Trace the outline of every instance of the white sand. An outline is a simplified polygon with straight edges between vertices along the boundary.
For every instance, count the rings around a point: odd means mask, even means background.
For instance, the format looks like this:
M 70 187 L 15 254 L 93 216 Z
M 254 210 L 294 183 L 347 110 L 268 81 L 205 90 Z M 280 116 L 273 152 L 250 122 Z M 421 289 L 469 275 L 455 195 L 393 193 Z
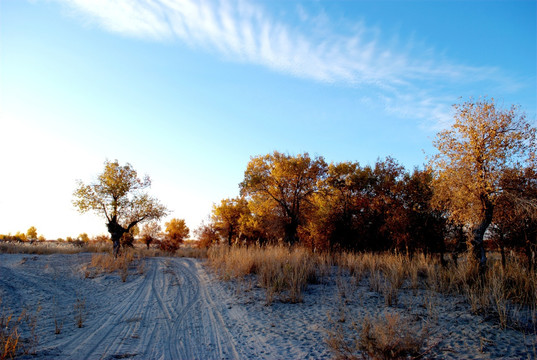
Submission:
M 353 285 L 350 277 L 335 275 L 322 284 L 310 286 L 304 295 L 304 302 L 297 304 L 276 302 L 266 307 L 264 290 L 257 287 L 254 277 L 238 282 L 221 283 L 199 260 L 179 258 L 151 258 L 145 260 L 144 275 L 130 275 L 124 284 L 118 274 L 105 274 L 85 279 L 81 268 L 91 260 L 91 254 L 65 255 L 44 255 L 0 254 L 0 295 L 2 307 L 17 311 L 41 307 L 37 328 L 39 341 L 34 358 L 81 359 L 247 359 L 256 358 L 279 359 L 327 359 L 333 357 L 326 344 L 327 330 L 340 326 L 351 334 L 352 322 L 361 320 L 364 315 L 387 311 L 383 299 L 363 285 Z M 495 321 L 471 314 L 468 306 L 460 297 L 426 297 L 424 290 L 413 294 L 411 290 L 403 290 L 399 297 L 399 303 L 387 310 L 401 313 L 409 322 L 421 325 L 428 323 L 431 330 L 427 344 L 433 347 L 426 357 L 453 359 L 488 359 L 493 358 L 530 359 L 535 356 L 536 334 L 528 335 L 513 329 L 501 330 Z M 86 317 L 82 328 L 76 327 L 74 304 L 85 300 Z M 64 324 L 61 333 L 55 334 L 55 319 Z M 434 301 L 432 314 L 423 304 Z

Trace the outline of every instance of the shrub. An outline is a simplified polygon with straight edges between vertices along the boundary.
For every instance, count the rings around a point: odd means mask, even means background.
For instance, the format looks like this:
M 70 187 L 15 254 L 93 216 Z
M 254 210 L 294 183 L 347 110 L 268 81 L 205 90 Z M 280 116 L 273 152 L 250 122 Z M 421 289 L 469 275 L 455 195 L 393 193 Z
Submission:
M 419 357 L 424 353 L 423 349 L 425 345 L 428 334 L 428 330 L 424 327 L 419 330 L 419 326 L 413 325 L 405 318 L 396 313 L 386 312 L 386 313 L 373 317 L 366 316 L 360 325 L 353 324 L 351 332 L 351 340 L 342 325 L 336 325 L 334 329 L 328 332 L 328 336 L 326 342 L 330 349 L 335 354 L 337 359 L 403 359 Z

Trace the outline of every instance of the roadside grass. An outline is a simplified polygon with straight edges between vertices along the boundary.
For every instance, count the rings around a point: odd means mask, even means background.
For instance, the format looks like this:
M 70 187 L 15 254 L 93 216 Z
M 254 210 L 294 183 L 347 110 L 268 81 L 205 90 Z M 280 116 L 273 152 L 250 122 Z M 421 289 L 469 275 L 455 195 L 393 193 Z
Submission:
M 35 350 L 39 342 L 39 338 L 36 330 L 39 313 L 41 309 L 39 306 L 34 312 L 24 309 L 17 315 L 8 308 L 2 305 L 2 300 L 0 297 L 0 360 L 17 358 L 22 355 L 35 354 Z
M 490 260 L 485 277 L 478 276 L 477 267 L 470 259 L 460 259 L 458 266 L 452 263 L 442 266 L 438 257 L 416 254 L 411 257 L 397 253 L 315 253 L 302 247 L 270 246 L 236 246 L 218 245 L 210 248 L 207 253 L 209 266 L 224 280 L 239 279 L 251 274 L 256 275 L 259 286 L 266 289 L 269 295 L 285 295 L 286 301 L 297 302 L 301 301 L 301 295 L 307 284 L 316 282 L 327 277 L 332 265 L 345 270 L 354 278 L 357 284 L 365 281 L 369 288 L 383 296 L 386 306 L 397 306 L 399 293 L 403 289 L 423 289 L 443 294 L 453 294 L 464 295 L 474 312 L 497 316 L 503 328 L 513 320 L 509 315 L 516 306 L 530 306 L 537 303 L 537 275 L 527 269 L 517 257 L 510 257 L 504 269 L 499 261 Z
M 333 330 L 327 330 L 326 343 L 334 355 L 336 359 L 405 359 L 422 357 L 427 351 L 425 346 L 429 335 L 429 329 L 413 322 L 408 318 L 404 317 L 395 312 L 384 311 L 375 316 L 369 315 L 365 316 L 360 323 L 352 322 L 353 333 L 349 336 L 341 324 L 334 323 Z
M 111 251 L 111 244 L 99 242 L 92 242 L 88 243 L 82 242 L 64 242 L 60 243 L 53 241 L 47 241 L 31 243 L 29 242 L 8 242 L 2 241 L 0 244 L 0 253 L 14 254 L 16 253 L 41 255 L 60 254 L 74 254 L 84 252 L 93 252 L 95 253 Z
M 515 305 L 531 305 L 537 303 L 537 277 L 535 272 L 528 271 L 526 266 L 517 257 L 510 257 L 507 262 L 506 267 L 502 268 L 500 261 L 489 259 L 487 271 L 484 277 L 479 276 L 476 265 L 469 258 L 459 262 L 458 266 L 452 263 L 442 267 L 438 258 L 419 254 L 409 258 L 400 254 L 383 253 L 379 254 L 363 253 L 354 254 L 345 253 L 337 257 L 337 264 L 346 269 L 359 281 L 364 278 L 369 279 L 371 289 L 380 293 L 386 297 L 393 296 L 402 288 L 415 289 L 425 289 L 446 294 L 457 294 L 464 295 L 470 304 L 474 304 L 476 309 L 491 310 L 502 308 L 505 302 Z
M 112 243 L 109 241 L 96 241 L 84 242 L 80 241 L 66 242 L 49 241 L 33 242 L 18 242 L 0 241 L 0 253 L 14 254 L 18 253 L 25 254 L 45 255 L 56 254 L 73 254 L 86 252 L 91 253 L 112 253 Z M 131 248 L 121 249 L 124 251 L 133 251 L 141 257 L 150 257 L 171 256 L 182 257 L 203 258 L 207 258 L 207 249 L 201 249 L 189 244 L 182 245 L 176 252 L 166 252 L 154 247 L 149 248 L 138 244 Z
M 97 254 L 93 254 L 90 263 L 83 268 L 85 278 L 93 278 L 103 273 L 112 273 L 119 272 L 122 282 L 126 282 L 131 267 L 138 269 L 137 273 L 141 273 L 139 269 L 144 267 L 144 258 L 134 251 L 128 249 L 121 252 L 119 256 L 115 258 L 109 253 Z
M 254 275 L 254 280 L 265 292 L 267 306 L 276 300 L 284 302 L 302 302 L 304 288 L 309 284 L 324 281 L 338 281 L 337 273 L 346 272 L 353 280 L 354 284 L 368 287 L 372 291 L 377 292 L 384 300 L 385 309 L 397 308 L 402 291 L 416 296 L 421 291 L 423 306 L 427 312 L 427 327 L 438 323 L 439 313 L 437 298 L 447 295 L 462 295 L 469 306 L 470 312 L 481 316 L 488 321 L 494 321 L 501 329 L 512 328 L 532 336 L 537 333 L 537 275 L 532 272 L 515 256 L 509 258 L 505 268 L 491 256 L 485 277 L 479 276 L 476 265 L 471 261 L 471 256 L 459 259 L 458 266 L 451 262 L 443 266 L 438 257 L 422 254 L 415 254 L 411 257 L 396 253 L 354 253 L 346 252 L 327 254 L 318 254 L 302 247 L 271 246 L 235 246 L 219 245 L 208 249 L 208 265 L 224 280 L 238 279 L 240 284 L 242 280 Z M 350 333 L 339 324 L 329 331 L 327 342 L 336 358 L 404 358 L 422 355 L 428 332 L 422 327 L 411 325 L 403 316 L 396 313 L 382 312 L 382 316 L 365 317 Z M 344 289 L 338 284 L 342 304 L 346 301 L 346 293 L 353 290 L 349 283 Z M 335 316 L 339 319 L 350 318 L 344 312 Z
M 241 279 L 248 275 L 253 274 L 257 276 L 259 286 L 265 289 L 266 295 L 266 305 L 270 304 L 277 298 L 281 301 L 296 303 L 302 301 L 302 294 L 307 284 L 316 282 L 324 274 L 323 267 L 327 266 L 325 257 L 312 253 L 308 250 L 300 247 L 290 248 L 283 246 L 272 246 L 264 247 L 256 246 L 230 247 L 226 245 L 220 245 L 208 249 L 208 263 L 223 280 Z

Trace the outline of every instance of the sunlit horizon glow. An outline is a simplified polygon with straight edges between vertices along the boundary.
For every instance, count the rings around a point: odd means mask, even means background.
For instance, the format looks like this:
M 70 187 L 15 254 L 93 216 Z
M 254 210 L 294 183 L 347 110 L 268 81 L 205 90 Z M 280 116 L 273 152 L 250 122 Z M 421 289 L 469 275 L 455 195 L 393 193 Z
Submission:
M 321 1 L 265 2 L 241 0 L 155 0 L 84 0 L 24 1 L 8 0 L 0 2 L 0 132 L 3 136 L 0 185 L 0 234 L 24 232 L 32 225 L 48 239 L 71 236 L 107 234 L 104 218 L 76 212 L 70 202 L 78 179 L 89 183 L 102 169 L 106 159 L 132 164 L 140 175 L 148 174 L 153 181 L 150 192 L 173 211 L 169 217 L 184 218 L 192 231 L 209 215 L 213 203 L 239 194 L 238 186 L 250 157 L 277 151 L 325 156 L 327 162 L 355 161 L 367 164 L 391 155 L 408 169 L 424 164 L 436 132 L 451 123 L 452 105 L 462 98 L 490 96 L 507 106 L 518 103 L 535 124 L 537 90 L 536 65 L 536 1 Z

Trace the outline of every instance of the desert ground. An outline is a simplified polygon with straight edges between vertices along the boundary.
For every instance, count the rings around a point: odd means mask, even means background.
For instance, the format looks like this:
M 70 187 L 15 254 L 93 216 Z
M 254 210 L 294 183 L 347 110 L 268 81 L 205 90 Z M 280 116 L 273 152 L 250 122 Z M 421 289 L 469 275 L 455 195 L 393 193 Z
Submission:
M 15 254 L 0 254 L 0 295 L 2 312 L 10 311 L 17 314 L 24 310 L 34 322 L 28 321 L 21 326 L 21 339 L 27 343 L 28 353 L 21 357 L 31 359 L 201 359 L 329 359 L 339 356 L 328 343 L 340 336 L 352 346 L 352 339 L 357 336 L 357 324 L 366 317 L 374 318 L 380 314 L 399 315 L 409 331 L 414 331 L 424 338 L 421 357 L 441 359 L 535 359 L 537 339 L 534 331 L 509 326 L 503 330 L 494 319 L 472 314 L 467 303 L 459 296 L 431 295 L 421 291 L 401 290 L 397 304 L 387 307 L 379 294 L 362 284 L 354 282 L 349 275 L 335 268 L 316 284 L 311 285 L 304 291 L 302 301 L 293 303 L 276 299 L 267 305 L 265 290 L 258 286 L 254 275 L 241 280 L 223 281 L 200 259 L 169 257 L 145 258 L 132 267 L 123 282 L 120 273 L 92 273 L 88 268 L 92 253 L 41 255 Z

